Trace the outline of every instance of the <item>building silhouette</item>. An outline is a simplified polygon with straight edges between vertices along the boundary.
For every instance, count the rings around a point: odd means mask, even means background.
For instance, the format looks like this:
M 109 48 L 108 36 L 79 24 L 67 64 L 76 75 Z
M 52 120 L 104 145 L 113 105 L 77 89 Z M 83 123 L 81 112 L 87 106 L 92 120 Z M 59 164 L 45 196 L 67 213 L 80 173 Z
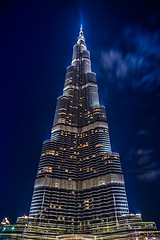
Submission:
M 51 138 L 43 143 L 37 175 L 35 182 L 29 217 L 25 216 L 17 219 L 16 225 L 4 226 L 2 232 L 0 239 L 86 239 L 155 239 L 159 239 L 155 224 L 143 222 L 140 215 L 129 214 L 129 210 L 125 188 L 124 180 L 121 167 L 119 154 L 112 152 L 111 147 L 107 120 L 106 118 L 105 107 L 100 105 L 96 78 L 96 74 L 91 71 L 90 53 L 87 49 L 83 31 L 81 26 L 77 43 L 73 46 L 73 53 L 71 65 L 67 68 L 63 91 L 63 95 L 57 99 L 57 103 L 53 126 L 51 132 Z

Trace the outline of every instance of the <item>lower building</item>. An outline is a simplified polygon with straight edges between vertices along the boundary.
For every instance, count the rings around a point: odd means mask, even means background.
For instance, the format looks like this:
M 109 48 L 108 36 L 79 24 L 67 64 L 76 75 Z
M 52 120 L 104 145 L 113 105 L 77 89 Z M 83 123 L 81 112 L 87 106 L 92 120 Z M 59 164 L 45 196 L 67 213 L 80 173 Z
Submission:
M 137 240 L 141 239 L 146 240 L 160 239 L 160 232 L 157 231 L 155 223 L 151 222 L 143 222 L 141 216 L 142 215 L 125 214 L 115 219 L 108 219 L 107 224 L 103 223 L 93 226 L 92 231 L 91 229 L 91 234 L 79 233 L 73 234 L 75 233 L 66 234 L 66 230 L 62 224 L 58 226 L 50 223 L 44 220 L 41 224 L 37 219 L 25 216 L 21 217 L 17 219 L 17 223 L 14 225 L 4 226 L 1 234 L 0 239 L 10 240 L 27 239 L 35 239 L 60 240 L 101 240 L 111 240 L 126 239 L 133 240 L 131 239 Z

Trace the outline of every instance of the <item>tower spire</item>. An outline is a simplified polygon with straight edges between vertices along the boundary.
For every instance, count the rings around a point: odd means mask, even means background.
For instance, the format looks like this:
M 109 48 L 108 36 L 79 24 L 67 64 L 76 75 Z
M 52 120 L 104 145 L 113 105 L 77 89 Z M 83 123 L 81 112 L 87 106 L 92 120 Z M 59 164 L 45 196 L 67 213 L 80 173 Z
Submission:
M 77 43 L 82 44 L 86 45 L 85 44 L 85 40 L 83 31 L 82 27 L 82 23 L 80 29 Z

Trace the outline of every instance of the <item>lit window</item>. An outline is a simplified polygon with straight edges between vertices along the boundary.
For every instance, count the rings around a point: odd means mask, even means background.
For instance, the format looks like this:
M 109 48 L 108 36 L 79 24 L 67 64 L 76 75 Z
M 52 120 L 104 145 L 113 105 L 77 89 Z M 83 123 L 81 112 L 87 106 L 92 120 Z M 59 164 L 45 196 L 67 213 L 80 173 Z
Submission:
M 43 172 L 52 172 L 52 167 L 44 167 L 43 170 Z
M 58 150 L 55 154 L 55 156 L 58 156 L 59 155 Z
M 96 147 L 105 146 L 102 144 L 98 144 L 96 145 L 94 146 Z

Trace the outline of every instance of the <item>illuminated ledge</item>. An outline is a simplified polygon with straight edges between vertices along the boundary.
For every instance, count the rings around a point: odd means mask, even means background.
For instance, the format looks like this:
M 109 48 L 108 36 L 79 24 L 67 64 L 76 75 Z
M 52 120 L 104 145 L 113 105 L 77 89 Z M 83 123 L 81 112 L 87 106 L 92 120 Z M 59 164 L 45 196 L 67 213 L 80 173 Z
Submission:
M 72 66 L 74 66 L 74 62 L 80 61 L 80 59 L 76 58 L 74 58 L 71 63 Z M 86 60 L 90 62 L 91 65 L 91 63 L 90 58 L 86 57 L 82 57 L 81 60 L 81 61 Z
M 92 235 L 84 234 L 69 234 L 67 235 L 61 235 L 56 237 L 57 240 L 73 240 L 71 239 L 76 240 L 96 240 L 96 236 Z
M 81 43 L 76 43 L 73 47 L 73 48 L 77 46 L 80 46 L 81 45 L 85 47 L 84 51 L 85 50 L 87 49 L 85 45 Z
M 75 133 L 81 133 L 97 128 L 97 127 L 108 128 L 108 126 L 107 122 L 98 121 L 94 122 L 96 123 L 90 124 L 81 128 L 79 127 L 80 128 L 76 127 L 66 126 L 64 124 L 60 124 L 53 126 L 51 133 L 58 131 L 64 130 L 62 131 L 67 131 Z
M 83 89 L 89 86 L 93 87 L 97 87 L 97 84 L 95 83 L 90 83 L 90 82 L 82 86 L 82 90 Z
M 73 85 L 66 85 L 68 86 L 64 87 L 63 91 L 67 90 L 68 89 L 75 89 L 79 90 L 80 89 L 79 86 Z M 86 84 L 81 87 L 82 89 L 86 88 L 90 86 L 91 87 L 97 87 L 97 84 L 95 83 L 90 83 L 90 82 Z
M 64 87 L 63 91 L 67 90 L 68 89 L 75 89 L 79 90 L 79 87 L 75 85 L 66 85 L 68 86 Z
M 94 122 L 96 123 L 90 124 L 81 128 L 80 129 L 80 133 L 81 133 L 94 129 L 98 127 L 107 128 L 108 128 L 108 126 L 107 122 L 98 121 Z

